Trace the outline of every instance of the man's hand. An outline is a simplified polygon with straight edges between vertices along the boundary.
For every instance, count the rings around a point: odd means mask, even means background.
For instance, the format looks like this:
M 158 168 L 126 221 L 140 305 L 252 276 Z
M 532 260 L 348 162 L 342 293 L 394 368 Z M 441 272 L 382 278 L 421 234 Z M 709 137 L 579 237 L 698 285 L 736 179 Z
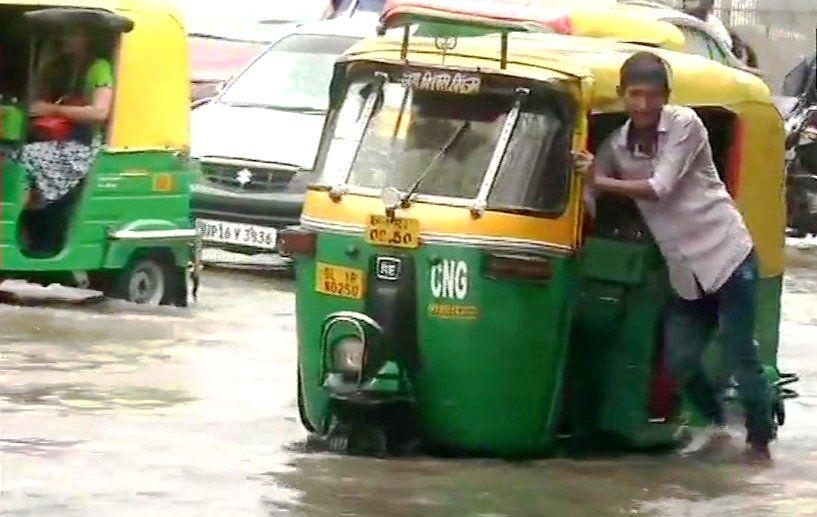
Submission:
M 588 151 L 581 150 L 573 153 L 573 163 L 574 169 L 582 175 L 584 179 L 585 185 L 592 187 L 595 185 L 595 177 L 594 156 Z

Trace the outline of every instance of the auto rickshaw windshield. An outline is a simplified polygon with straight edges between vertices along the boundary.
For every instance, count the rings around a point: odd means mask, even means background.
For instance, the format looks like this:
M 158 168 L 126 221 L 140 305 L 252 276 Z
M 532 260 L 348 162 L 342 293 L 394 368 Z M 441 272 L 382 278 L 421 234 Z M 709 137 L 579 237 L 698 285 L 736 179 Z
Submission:
M 439 91 L 446 88 L 408 84 L 405 77 L 400 81 L 387 81 L 380 85 L 362 80 L 351 82 L 338 114 L 324 172 L 324 176 L 349 171 L 342 179 L 350 186 L 378 191 L 389 186 L 405 192 L 413 189 L 418 195 L 473 200 L 483 194 L 488 207 L 499 210 L 527 210 L 558 215 L 563 211 L 567 196 L 569 168 L 567 158 L 571 145 L 569 119 L 551 98 L 521 94 L 512 88 L 481 88 L 464 84 L 461 92 Z

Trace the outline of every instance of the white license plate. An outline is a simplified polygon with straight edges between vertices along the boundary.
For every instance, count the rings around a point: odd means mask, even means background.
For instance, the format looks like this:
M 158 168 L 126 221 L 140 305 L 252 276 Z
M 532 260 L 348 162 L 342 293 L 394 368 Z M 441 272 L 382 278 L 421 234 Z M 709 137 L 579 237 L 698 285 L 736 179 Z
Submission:
M 204 243 L 219 243 L 273 250 L 276 246 L 277 232 L 276 228 L 247 224 L 212 220 L 198 218 L 196 222 L 196 227 Z

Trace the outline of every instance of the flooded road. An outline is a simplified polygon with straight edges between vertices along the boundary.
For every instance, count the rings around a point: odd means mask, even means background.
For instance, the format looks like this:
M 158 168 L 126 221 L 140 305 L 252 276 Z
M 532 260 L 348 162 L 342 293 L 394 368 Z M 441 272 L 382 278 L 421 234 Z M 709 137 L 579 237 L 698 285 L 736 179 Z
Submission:
M 110 300 L 85 306 L 0 306 L 0 457 L 2 464 L 0 511 L 10 515 L 187 515 L 422 516 L 613 515 L 817 515 L 817 247 L 791 250 L 784 306 L 782 370 L 799 372 L 801 397 L 787 404 L 789 420 L 775 446 L 776 464 L 767 470 L 730 463 L 701 462 L 672 455 L 641 455 L 576 461 L 561 459 L 511 463 L 495 460 L 440 460 L 426 457 L 390 460 L 341 457 L 304 450 L 305 433 L 297 421 L 293 281 L 240 271 L 207 270 L 199 303 L 188 309 L 145 309 Z

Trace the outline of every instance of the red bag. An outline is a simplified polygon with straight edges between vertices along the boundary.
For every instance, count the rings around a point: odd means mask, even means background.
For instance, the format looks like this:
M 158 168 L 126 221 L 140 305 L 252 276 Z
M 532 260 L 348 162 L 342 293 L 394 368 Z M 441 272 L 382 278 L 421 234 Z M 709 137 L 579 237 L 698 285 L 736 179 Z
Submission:
M 73 122 L 68 118 L 60 116 L 43 116 L 34 118 L 32 126 L 34 131 L 38 137 L 45 140 L 62 141 L 68 140 L 73 132 L 74 128 Z
M 34 118 L 32 125 L 34 131 L 38 137 L 45 140 L 62 141 L 68 140 L 73 134 L 75 127 L 75 123 L 66 117 L 60 116 L 43 116 Z M 63 98 L 56 102 L 61 105 L 70 106 L 84 106 L 88 104 L 83 98 Z

